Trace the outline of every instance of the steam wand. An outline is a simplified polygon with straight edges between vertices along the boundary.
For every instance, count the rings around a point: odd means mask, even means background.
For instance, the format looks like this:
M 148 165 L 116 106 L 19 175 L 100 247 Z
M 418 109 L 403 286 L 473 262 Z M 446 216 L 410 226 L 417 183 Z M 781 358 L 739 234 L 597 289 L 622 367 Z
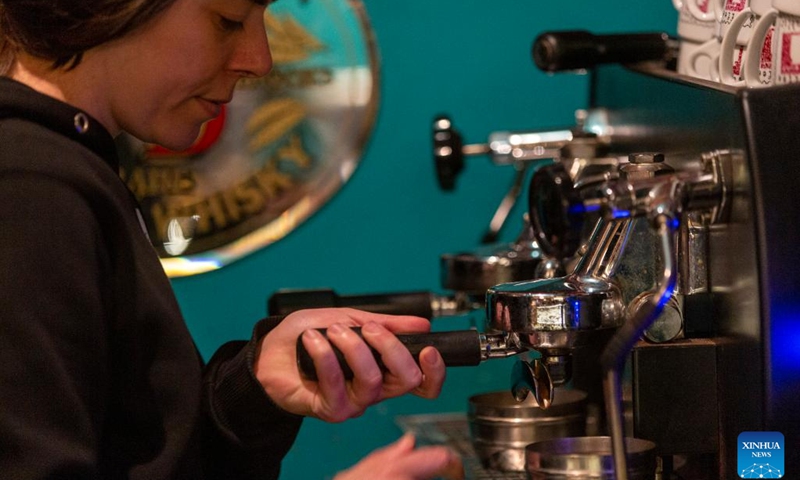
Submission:
M 628 480 L 627 462 L 624 437 L 621 385 L 621 373 L 624 367 L 626 356 L 647 328 L 655 321 L 674 292 L 677 276 L 675 267 L 676 263 L 673 241 L 676 221 L 668 214 L 660 213 L 653 220 L 661 242 L 664 267 L 659 289 L 637 308 L 630 319 L 613 336 L 601 356 L 601 362 L 604 372 L 603 386 L 607 417 L 609 425 L 616 476 L 617 480 Z

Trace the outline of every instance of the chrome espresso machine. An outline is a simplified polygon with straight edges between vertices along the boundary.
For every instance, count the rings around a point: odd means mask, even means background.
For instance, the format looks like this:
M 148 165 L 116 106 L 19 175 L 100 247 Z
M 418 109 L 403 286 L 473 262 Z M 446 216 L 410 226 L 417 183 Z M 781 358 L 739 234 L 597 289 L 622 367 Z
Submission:
M 475 365 L 492 358 L 520 355 L 512 373 L 511 392 L 521 402 L 529 395 L 546 411 L 567 388 L 586 392 L 588 401 L 601 407 L 595 430 L 607 440 L 613 458 L 608 475 L 573 478 L 676 478 L 698 480 L 749 478 L 742 470 L 740 434 L 751 432 L 777 432 L 783 436 L 784 469 L 775 478 L 800 478 L 800 228 L 795 225 L 800 212 L 800 84 L 757 89 L 738 88 L 679 75 L 674 71 L 675 43 L 662 34 L 594 36 L 584 32 L 549 32 L 538 37 L 532 52 L 537 66 L 550 72 L 585 70 L 591 75 L 589 104 L 572 129 L 494 134 L 485 145 L 465 145 L 448 118 L 435 119 L 434 150 L 440 176 L 456 175 L 466 155 L 484 155 L 537 164 L 529 188 L 529 220 L 523 238 L 534 243 L 538 267 L 487 289 L 484 298 L 460 304 L 462 308 L 486 308 L 486 325 L 482 329 L 409 336 L 404 342 L 414 352 L 429 344 L 439 347 L 449 365 Z M 546 449 L 527 448 L 528 478 L 567 478 L 580 464 L 549 463 Z M 557 457 L 581 453 L 583 442 L 572 440 L 556 445 Z M 643 443 L 655 461 L 635 466 L 635 455 Z M 300 364 L 313 377 L 313 367 Z

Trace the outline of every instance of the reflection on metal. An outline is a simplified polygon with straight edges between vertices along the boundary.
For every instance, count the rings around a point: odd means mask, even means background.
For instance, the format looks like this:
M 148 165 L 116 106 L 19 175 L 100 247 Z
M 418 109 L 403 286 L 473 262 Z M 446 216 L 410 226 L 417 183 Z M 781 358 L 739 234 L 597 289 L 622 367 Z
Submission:
M 145 145 L 128 137 L 121 139 L 122 176 L 140 202 L 150 236 L 170 277 L 196 274 L 216 269 L 281 239 L 322 206 L 347 181 L 357 166 L 362 148 L 372 128 L 378 101 L 378 65 L 374 38 L 360 0 L 286 0 L 270 6 L 264 18 L 275 65 L 268 77 L 240 82 L 233 99 L 217 118 L 207 123 L 195 143 L 185 151 L 175 152 L 151 145 Z

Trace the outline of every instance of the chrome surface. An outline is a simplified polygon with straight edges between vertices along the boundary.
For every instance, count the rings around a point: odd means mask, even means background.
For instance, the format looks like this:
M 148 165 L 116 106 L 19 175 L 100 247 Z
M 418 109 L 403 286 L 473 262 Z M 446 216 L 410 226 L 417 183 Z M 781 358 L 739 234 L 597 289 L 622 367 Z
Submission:
M 522 402 L 528 398 L 531 393 L 538 406 L 542 409 L 546 409 L 550 407 L 554 398 L 554 384 L 548 370 L 540 359 L 535 359 L 533 363 L 523 360 L 517 361 L 512 368 L 511 379 L 511 393 L 517 402 Z
M 514 333 L 500 332 L 486 333 L 479 334 L 479 340 L 481 348 L 481 361 L 496 358 L 505 358 L 522 353 L 526 351 L 524 347 L 520 345 L 518 337 Z
M 678 274 L 678 293 L 689 295 L 708 292 L 710 287 L 709 268 L 709 239 L 710 235 L 709 226 L 709 215 L 693 212 L 686 216 L 685 221 L 681 223 L 678 236 L 678 261 L 680 262 Z
M 570 349 L 578 344 L 580 332 L 618 326 L 622 318 L 623 309 L 618 288 L 607 279 L 613 272 L 622 249 L 630 222 L 626 220 L 601 221 L 598 224 L 589 242 L 587 253 L 579 262 L 575 272 L 565 277 L 503 284 L 495 286 L 487 291 L 487 319 L 493 328 L 517 333 L 524 344 L 534 349 Z
M 675 251 L 673 244 L 674 232 L 674 219 L 665 212 L 655 218 L 654 227 L 658 231 L 662 247 L 663 275 L 657 291 L 647 297 L 647 301 L 640 303 L 630 317 L 614 335 L 603 352 L 600 359 L 604 372 L 603 391 L 613 452 L 616 480 L 628 480 L 627 456 L 624 438 L 624 424 L 622 398 L 622 373 L 626 359 L 634 344 L 659 315 L 667 301 L 673 294 L 677 276 L 676 270 Z
M 521 402 L 505 391 L 480 394 L 470 397 L 468 401 L 468 420 L 472 445 L 485 468 L 502 471 L 525 471 L 525 447 L 532 442 L 567 436 L 585 435 L 587 422 L 586 401 L 586 394 L 576 390 L 563 389 L 558 392 L 558 400 L 544 411 L 532 396 Z
M 446 445 L 458 454 L 461 458 L 465 468 L 466 480 L 526 480 L 527 476 L 523 471 L 502 471 L 485 467 L 475 451 L 469 429 L 469 423 L 464 412 L 452 413 L 418 414 L 397 417 L 395 420 L 400 429 L 405 432 L 410 432 L 414 434 L 417 446 L 432 445 Z
M 499 165 L 509 165 L 526 162 L 562 158 L 562 148 L 577 142 L 595 152 L 595 146 L 609 144 L 612 131 L 608 125 L 608 117 L 604 109 L 592 109 L 588 110 L 576 110 L 575 115 L 576 123 L 575 128 L 534 131 L 498 131 L 489 134 L 487 144 L 469 144 L 461 146 L 461 154 L 465 156 L 489 155 L 493 163 Z M 452 123 L 448 118 L 437 120 L 435 127 L 441 129 L 452 129 Z M 455 153 L 451 151 L 435 152 L 439 155 L 448 156 Z
M 508 165 L 518 162 L 559 158 L 561 149 L 572 141 L 575 135 L 571 129 L 560 130 L 537 132 L 495 132 L 490 134 L 488 143 L 493 162 L 499 165 Z
M 479 248 L 472 252 L 467 252 L 441 255 L 440 263 L 441 284 L 443 288 L 460 292 L 468 292 L 483 295 L 487 289 L 497 284 L 533 278 L 543 255 L 533 236 L 529 222 L 526 217 L 523 222 L 523 228 L 518 238 L 511 243 L 494 244 Z
M 491 243 L 496 241 L 500 231 L 505 224 L 511 211 L 516 203 L 524 186 L 524 181 L 527 176 L 528 165 L 522 164 L 515 164 L 516 172 L 511 186 L 499 205 L 490 221 L 489 227 L 483 237 L 482 243 Z M 529 225 L 529 221 L 526 219 L 523 224 Z
M 610 437 L 594 436 L 551 439 L 530 444 L 526 448 L 526 470 L 531 480 L 609 480 L 620 479 L 615 475 Z M 645 440 L 627 437 L 624 442 L 629 453 L 629 460 L 632 480 L 654 480 L 656 471 L 655 443 Z
M 644 333 L 644 337 L 651 342 L 658 343 L 668 342 L 682 337 L 684 325 L 683 312 L 683 295 L 672 295 L 664 306 L 662 312 L 658 315 L 650 326 L 645 329 Z M 647 293 L 640 296 L 639 300 L 632 303 L 631 307 L 635 309 L 640 308 L 640 303 L 651 301 L 651 293 Z

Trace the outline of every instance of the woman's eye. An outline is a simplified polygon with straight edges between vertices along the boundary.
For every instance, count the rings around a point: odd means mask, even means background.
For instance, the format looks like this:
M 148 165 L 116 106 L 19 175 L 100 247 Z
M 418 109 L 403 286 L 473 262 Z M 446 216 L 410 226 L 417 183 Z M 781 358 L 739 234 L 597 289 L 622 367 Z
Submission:
M 220 15 L 220 25 L 224 31 L 234 31 L 242 29 L 244 24 L 240 21 L 231 19 Z

